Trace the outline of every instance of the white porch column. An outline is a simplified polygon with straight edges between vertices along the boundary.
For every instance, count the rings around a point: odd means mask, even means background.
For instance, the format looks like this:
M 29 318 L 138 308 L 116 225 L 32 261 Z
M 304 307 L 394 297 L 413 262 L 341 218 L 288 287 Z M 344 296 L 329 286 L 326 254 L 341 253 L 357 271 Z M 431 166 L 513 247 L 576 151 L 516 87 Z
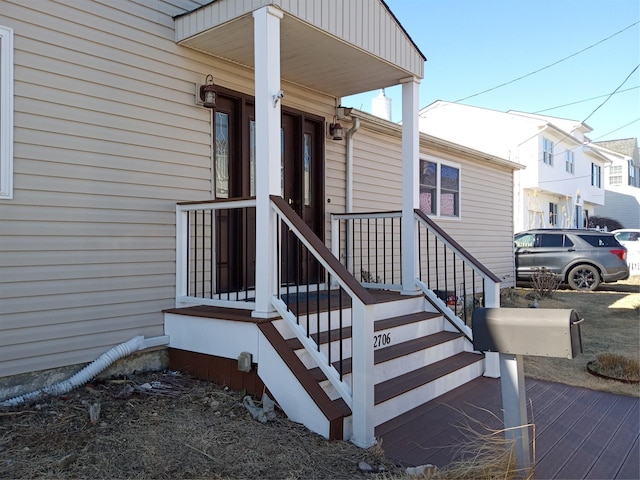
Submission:
M 498 352 L 485 352 L 485 369 L 484 376 L 491 378 L 499 378 L 501 374 L 501 369 L 500 356 Z M 485 308 L 500 308 L 500 284 L 487 281 L 486 282 L 486 288 L 484 302 Z
M 417 234 L 415 226 L 414 211 L 419 205 L 419 124 L 418 120 L 419 84 L 419 78 L 412 77 L 405 79 L 402 83 L 402 217 L 401 221 L 402 243 L 402 289 L 404 294 L 411 294 L 416 292 L 417 288 L 415 284 L 417 256 Z
M 260 238 L 256 240 L 256 306 L 252 316 L 264 318 L 274 316 L 275 310 L 271 303 L 271 298 L 277 287 L 277 266 L 276 217 L 270 206 L 269 195 L 280 195 L 280 132 L 281 128 L 280 61 L 280 21 L 283 16 L 282 11 L 272 6 L 267 6 L 253 12 L 254 26 L 255 79 L 256 177 L 256 235 Z

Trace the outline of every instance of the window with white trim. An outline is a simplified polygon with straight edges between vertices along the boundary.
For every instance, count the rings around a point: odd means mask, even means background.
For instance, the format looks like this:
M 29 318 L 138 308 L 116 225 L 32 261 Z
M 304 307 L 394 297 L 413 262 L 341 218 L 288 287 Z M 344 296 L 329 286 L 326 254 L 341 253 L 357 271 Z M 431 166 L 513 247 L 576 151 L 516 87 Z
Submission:
M 543 162 L 548 165 L 553 166 L 553 151 L 554 145 L 552 141 L 544 137 L 543 138 Z
M 574 152 L 572 151 L 566 151 L 565 166 L 566 164 L 566 172 L 573 174 L 575 173 L 575 159 Z
M 595 164 L 596 163 L 592 163 L 591 176 L 591 185 L 600 188 L 601 186 L 601 168 L 600 166 Z
M 622 185 L 622 181 L 623 169 L 622 165 L 611 165 L 609 172 L 609 184 L 612 186 L 617 186 Z
M 13 195 L 13 29 L 4 26 L 0 26 L 0 199 L 11 199 Z
M 437 162 L 420 159 L 420 207 L 423 212 L 429 215 L 456 218 L 460 217 L 460 170 L 459 166 L 446 163 Z

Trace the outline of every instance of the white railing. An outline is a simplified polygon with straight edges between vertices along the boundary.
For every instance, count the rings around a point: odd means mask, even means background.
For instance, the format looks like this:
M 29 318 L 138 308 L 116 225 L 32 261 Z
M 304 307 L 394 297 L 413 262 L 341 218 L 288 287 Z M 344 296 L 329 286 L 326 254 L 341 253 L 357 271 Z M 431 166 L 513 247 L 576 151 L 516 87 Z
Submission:
M 272 207 L 276 214 L 279 235 L 278 250 L 281 257 L 278 262 L 278 285 L 287 285 L 274 294 L 272 303 L 342 398 L 352 411 L 353 434 L 351 441 L 360 447 L 369 447 L 375 443 L 374 426 L 371 414 L 374 408 L 374 388 L 372 372 L 374 367 L 372 343 L 368 340 L 373 338 L 373 299 L 368 291 L 360 284 L 332 254 L 323 243 L 281 197 L 271 196 Z M 319 306 L 314 311 L 314 318 L 319 318 L 321 285 L 331 288 L 324 292 L 331 297 L 332 292 L 344 292 L 348 296 L 351 315 L 351 387 L 343 379 L 343 372 L 338 372 L 334 365 L 342 360 L 343 354 L 336 360 L 331 359 L 331 338 L 328 339 L 327 354 L 320 349 L 320 327 L 316 328 L 316 339 L 308 320 L 308 310 L 303 314 L 287 292 L 292 291 L 296 294 L 311 283 L 315 283 L 312 296 L 316 299 L 310 304 Z M 298 270 L 291 271 L 285 266 L 291 263 L 284 257 L 294 251 L 295 262 L 304 261 L 306 272 L 302 273 Z M 335 328 L 331 326 L 331 310 L 329 306 L 326 331 L 343 331 L 341 320 Z M 303 292 L 309 297 L 308 289 Z M 307 314 L 307 322 L 303 317 Z M 338 339 L 341 346 L 342 340 Z
M 255 250 L 248 238 L 255 238 L 255 199 L 180 203 L 176 208 L 176 307 L 195 305 L 223 306 L 231 308 L 253 309 L 255 305 L 255 263 L 251 259 L 255 257 Z

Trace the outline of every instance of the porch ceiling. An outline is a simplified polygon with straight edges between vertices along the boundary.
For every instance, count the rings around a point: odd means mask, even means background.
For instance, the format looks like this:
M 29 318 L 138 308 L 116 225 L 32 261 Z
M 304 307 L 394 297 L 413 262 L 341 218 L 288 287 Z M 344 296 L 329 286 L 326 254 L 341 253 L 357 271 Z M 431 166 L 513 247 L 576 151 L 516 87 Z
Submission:
M 395 27 L 388 34 L 379 36 L 373 25 L 359 26 L 358 38 L 351 41 L 329 32 L 311 23 L 285 11 L 281 24 L 281 77 L 285 80 L 336 97 L 340 97 L 378 89 L 398 84 L 403 79 L 414 76 L 422 79 L 424 57 L 395 20 L 391 13 L 385 10 L 388 15 L 383 21 Z M 254 59 L 253 18 L 250 11 L 222 22 L 214 18 L 215 12 L 202 11 L 210 6 L 206 6 L 176 19 L 176 41 L 180 44 L 253 69 Z M 203 17 L 211 20 L 202 21 Z

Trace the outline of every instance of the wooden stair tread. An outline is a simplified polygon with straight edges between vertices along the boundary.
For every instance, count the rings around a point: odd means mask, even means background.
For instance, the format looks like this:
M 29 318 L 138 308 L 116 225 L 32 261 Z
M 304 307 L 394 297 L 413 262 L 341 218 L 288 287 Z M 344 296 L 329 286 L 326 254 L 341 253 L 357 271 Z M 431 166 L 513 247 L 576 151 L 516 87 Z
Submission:
M 342 438 L 342 419 L 346 416 L 351 415 L 351 411 L 347 405 L 341 398 L 336 400 L 331 400 L 315 379 L 313 379 L 308 370 L 300 360 L 293 350 L 289 348 L 285 340 L 281 335 L 271 321 L 258 324 L 258 327 L 292 372 L 331 424 L 330 429 L 330 437 L 334 439 L 338 439 Z
M 413 339 L 394 345 L 378 349 L 374 351 L 374 364 L 378 364 L 422 350 L 462 337 L 462 334 L 455 332 L 449 332 L 444 331 Z
M 381 319 L 374 322 L 374 331 L 378 331 L 405 325 L 435 318 L 442 317 L 442 313 L 440 313 L 422 311 L 414 313 L 385 319 Z
M 446 359 L 420 368 L 381 383 L 375 386 L 375 403 L 376 405 L 433 381 L 455 371 L 479 361 L 484 358 L 481 354 L 466 352 L 462 352 Z
M 410 340 L 402 343 L 379 349 L 374 351 L 374 364 L 378 364 L 413 353 L 459 338 L 464 336 L 456 332 L 439 332 L 434 334 Z M 318 366 L 310 370 L 313 377 L 320 382 L 326 380 L 327 378 Z M 342 370 L 343 375 L 350 374 L 352 370 L 352 366 L 351 357 L 343 359 Z M 339 371 L 339 362 L 333 362 L 333 366 Z

